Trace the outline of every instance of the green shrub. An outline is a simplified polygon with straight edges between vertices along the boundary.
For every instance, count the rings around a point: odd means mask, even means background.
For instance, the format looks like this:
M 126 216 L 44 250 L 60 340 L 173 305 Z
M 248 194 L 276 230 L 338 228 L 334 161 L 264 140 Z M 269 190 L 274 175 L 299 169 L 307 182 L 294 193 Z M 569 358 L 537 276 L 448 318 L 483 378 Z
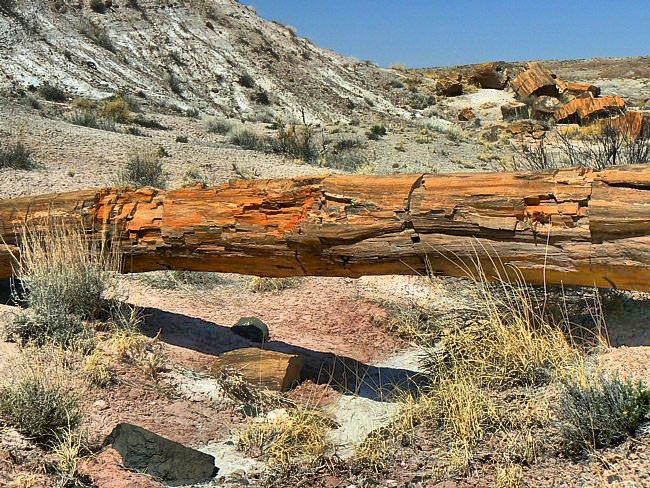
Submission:
M 561 422 L 561 433 L 565 448 L 568 453 L 576 454 L 588 452 L 594 449 L 608 447 L 621 442 L 634 433 L 639 424 L 650 419 L 650 390 L 641 383 L 634 383 L 603 375 L 596 378 L 589 378 L 585 381 L 565 382 L 563 394 L 560 401 L 558 416 Z
M 272 146 L 275 151 L 289 155 L 307 162 L 313 162 L 317 160 L 320 154 L 319 148 L 316 143 L 315 132 L 313 126 L 306 124 L 302 125 L 294 124 L 285 125 L 280 122 L 277 137 L 273 142 Z
M 97 13 L 105 13 L 106 7 L 106 6 L 103 0 L 90 0 L 89 5 L 91 9 L 92 10 Z
M 150 118 L 145 117 L 141 115 L 139 115 L 132 119 L 132 123 L 136 124 L 142 127 L 158 130 L 167 130 L 168 128 L 160 123 L 156 119 Z
M 0 168 L 9 168 L 25 170 L 29 170 L 35 168 L 36 165 L 32 156 L 32 150 L 26 146 L 23 142 L 19 141 L 15 143 L 10 144 L 3 148 L 0 148 Z
M 128 186 L 143 187 L 148 186 L 156 188 L 165 188 L 167 183 L 162 163 L 158 157 L 147 155 L 136 155 L 131 157 L 118 177 L 119 183 Z
M 175 139 L 175 142 L 180 143 L 188 143 L 188 136 L 186 135 L 177 135 Z
M 229 132 L 229 141 L 230 143 L 241 147 L 245 149 L 256 149 L 261 150 L 265 148 L 265 138 L 255 131 L 245 127 L 240 127 Z
M 238 79 L 238 83 L 244 87 L 247 88 L 254 88 L 255 86 L 255 82 L 252 76 L 247 73 L 242 74 Z
M 50 101 L 61 102 L 65 102 L 67 99 L 65 92 L 61 89 L 48 83 L 45 83 L 39 87 L 39 92 L 46 100 Z
M 367 134 L 368 139 L 375 140 L 379 140 L 379 139 L 387 134 L 387 130 L 385 126 L 376 124 L 371 127 Z
M 91 241 L 79 230 L 55 224 L 40 232 L 23 229 L 20 238 L 20 257 L 14 266 L 16 278 L 20 285 L 14 292 L 14 299 L 28 308 L 9 324 L 6 331 L 10 337 L 23 343 L 33 342 L 39 345 L 52 343 L 66 347 L 77 347 L 85 350 L 93 344 L 93 332 L 84 325 L 83 320 L 100 318 L 104 312 L 104 295 L 112 290 L 114 283 L 109 271 L 116 268 L 112 261 L 113 257 L 106 254 L 100 244 Z
M 66 119 L 71 123 L 75 125 L 106 131 L 116 132 L 117 129 L 114 121 L 98 116 L 94 110 L 76 110 Z
M 214 118 L 208 120 L 206 124 L 206 131 L 210 133 L 214 133 L 224 135 L 229 133 L 233 130 L 236 125 L 234 121 L 227 119 L 218 119 Z
M 9 377 L 5 376 L 0 384 L 0 414 L 12 425 L 24 434 L 43 444 L 53 444 L 57 438 L 66 432 L 78 428 L 83 418 L 81 395 L 72 377 L 61 364 L 61 360 L 52 353 L 48 354 L 32 352 L 26 355 Z
M 13 16 L 15 12 L 16 2 L 15 0 L 0 0 L 0 12 L 2 12 L 9 16 Z

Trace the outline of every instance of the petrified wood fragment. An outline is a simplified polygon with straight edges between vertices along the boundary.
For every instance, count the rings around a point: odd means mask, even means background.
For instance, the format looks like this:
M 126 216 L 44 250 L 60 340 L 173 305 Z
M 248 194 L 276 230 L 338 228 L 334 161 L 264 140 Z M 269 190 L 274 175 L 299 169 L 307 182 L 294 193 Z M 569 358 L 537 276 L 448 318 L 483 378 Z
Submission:
M 198 187 L 167 191 L 146 188 L 138 190 L 113 188 L 0 200 L 0 235 L 6 244 L 0 246 L 0 277 L 11 276 L 10 250 L 16 253 L 21 224 L 42 225 L 44 217 L 55 217 L 83 225 L 90 233 L 107 238 L 120 247 L 125 273 L 164 269 L 229 272 L 270 276 L 308 275 L 357 277 L 362 275 L 426 273 L 425 261 L 434 273 L 457 276 L 466 274 L 465 266 L 479 260 L 488 275 L 495 275 L 499 267 L 492 262 L 497 257 L 505 265 L 517 267 L 524 279 L 532 283 L 559 283 L 650 291 L 650 165 L 597 171 L 578 168 L 541 173 L 481 173 L 422 175 L 304 177 L 291 179 L 234 181 L 215 188 Z

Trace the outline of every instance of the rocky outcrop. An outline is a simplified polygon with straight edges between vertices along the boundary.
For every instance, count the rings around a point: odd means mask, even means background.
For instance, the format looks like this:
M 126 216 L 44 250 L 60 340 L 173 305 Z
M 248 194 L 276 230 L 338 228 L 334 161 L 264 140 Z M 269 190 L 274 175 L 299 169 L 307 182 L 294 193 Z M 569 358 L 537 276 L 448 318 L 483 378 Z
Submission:
M 436 85 L 436 92 L 438 95 L 450 97 L 462 95 L 463 91 L 462 84 L 462 75 L 450 75 L 437 80 Z
M 426 273 L 462 276 L 478 261 L 489 277 L 503 272 L 494 262 L 517 268 L 523 279 L 533 283 L 597 286 L 650 291 L 650 165 L 596 170 L 577 168 L 541 173 L 489 173 L 303 177 L 291 179 L 234 181 L 214 188 L 198 187 L 170 190 L 112 188 L 0 200 L 0 277 L 11 276 L 11 254 L 18 255 L 17 239 L 22 225 L 38 226 L 51 224 L 43 219 L 49 216 L 82 226 L 95 236 L 107 238 L 123 256 L 123 272 L 140 272 L 161 269 L 229 272 L 267 276 L 349 276 Z
M 110 445 L 121 455 L 124 465 L 128 468 L 141 473 L 145 473 L 172 486 L 186 485 L 205 482 L 214 477 L 218 472 L 214 457 L 165 438 L 141 427 L 127 423 L 119 423 L 105 440 L 105 445 Z

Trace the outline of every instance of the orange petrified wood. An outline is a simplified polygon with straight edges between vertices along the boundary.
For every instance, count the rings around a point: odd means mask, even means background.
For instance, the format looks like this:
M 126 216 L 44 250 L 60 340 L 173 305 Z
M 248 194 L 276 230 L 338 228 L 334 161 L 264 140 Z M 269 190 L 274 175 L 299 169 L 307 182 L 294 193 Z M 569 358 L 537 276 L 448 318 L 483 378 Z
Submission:
M 138 190 L 113 188 L 0 200 L 0 236 L 4 241 L 0 255 L 0 278 L 11 276 L 11 251 L 16 255 L 21 224 L 42 225 L 47 216 L 83 225 L 88 232 L 120 245 L 125 273 L 165 269 L 231 272 L 266 276 L 291 276 L 308 275 L 357 277 L 362 275 L 425 273 L 425 260 L 435 274 L 464 275 L 463 265 L 479 259 L 488 274 L 496 273 L 491 261 L 497 256 L 503 264 L 515 266 L 529 283 L 549 283 L 650 290 L 650 165 L 596 171 L 578 168 L 538 173 L 476 173 L 433 175 L 353 176 L 346 175 L 270 180 L 234 181 L 215 188 L 196 187 L 165 191 L 146 188 Z

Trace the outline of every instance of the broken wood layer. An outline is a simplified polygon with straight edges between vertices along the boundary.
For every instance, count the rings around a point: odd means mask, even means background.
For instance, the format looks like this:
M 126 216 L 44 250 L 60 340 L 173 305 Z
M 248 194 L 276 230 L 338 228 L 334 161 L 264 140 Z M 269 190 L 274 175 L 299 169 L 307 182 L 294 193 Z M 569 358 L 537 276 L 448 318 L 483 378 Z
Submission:
M 601 113 L 608 114 L 612 112 L 620 112 L 624 110 L 626 105 L 625 100 L 617 96 L 608 96 L 600 98 L 576 98 L 554 112 L 555 120 L 559 123 L 582 123 L 595 116 Z
M 539 96 L 543 95 L 555 97 L 559 97 L 560 93 L 556 82 L 557 76 L 537 62 L 531 62 L 526 70 L 519 74 L 517 77 L 510 81 L 511 86 L 518 97 L 522 100 L 527 100 L 534 96 Z
M 10 250 L 16 254 L 21 225 L 43 226 L 43 219 L 54 217 L 83 225 L 92 235 L 106 237 L 121 249 L 125 273 L 166 269 L 244 273 L 265 276 L 294 276 L 305 275 L 358 277 L 363 275 L 426 273 L 425 260 L 435 274 L 462 276 L 477 260 L 491 277 L 499 271 L 492 259 L 517 267 L 526 282 L 609 287 L 650 291 L 650 165 L 596 171 L 580 168 L 541 173 L 477 173 L 430 175 L 352 176 L 344 175 L 288 179 L 234 181 L 215 188 L 196 187 L 165 191 L 148 188 L 137 190 L 113 188 L 0 200 L 0 236 L 7 244 L 0 253 L 0 278 L 11 276 Z

